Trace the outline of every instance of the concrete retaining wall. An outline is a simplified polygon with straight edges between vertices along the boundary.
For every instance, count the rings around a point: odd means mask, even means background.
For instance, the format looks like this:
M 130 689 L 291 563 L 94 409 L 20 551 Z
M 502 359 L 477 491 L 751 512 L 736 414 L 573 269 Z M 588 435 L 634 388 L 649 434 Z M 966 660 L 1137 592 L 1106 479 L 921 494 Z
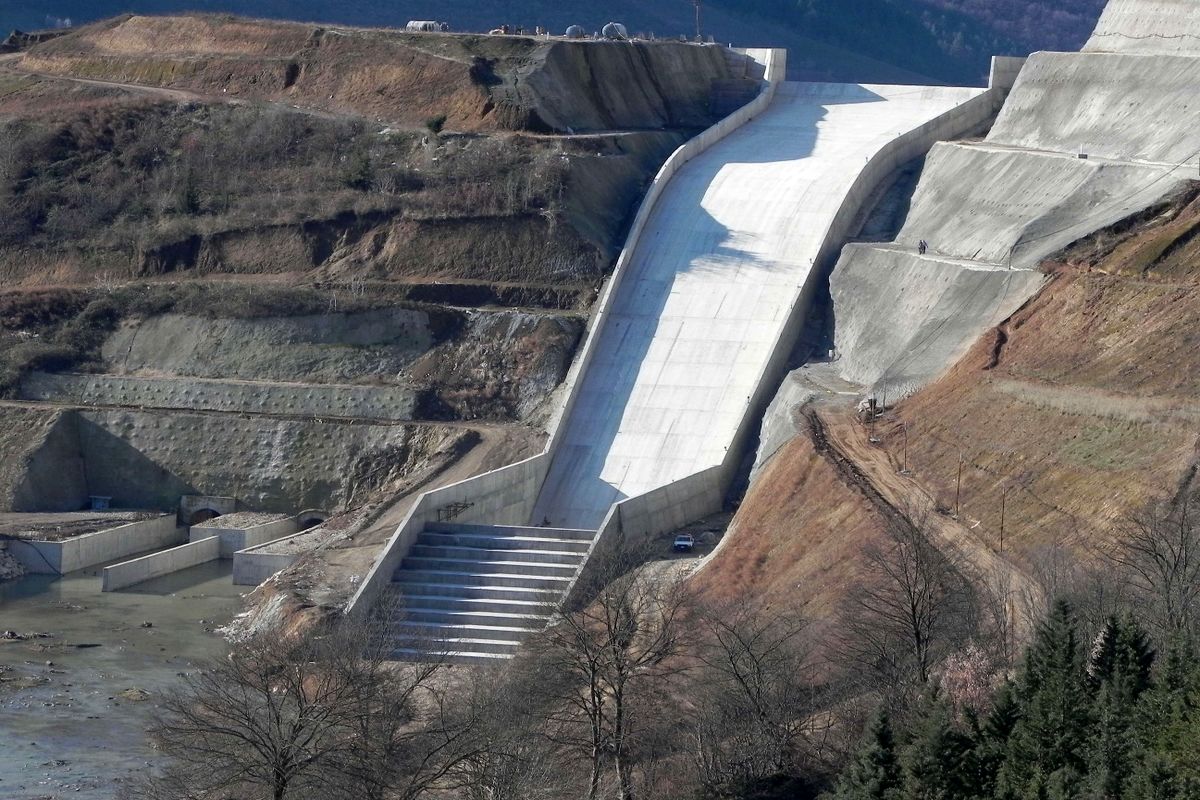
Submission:
M 215 536 L 105 568 L 102 577 L 102 592 L 114 591 L 218 559 L 220 555 L 220 540 Z
M 1195 129 L 1195 113 L 1186 106 L 1195 95 L 1200 62 L 1195 56 L 1173 55 L 1154 56 L 1095 53 L 1039 53 L 1031 56 L 987 141 L 992 143 L 1067 153 L 1087 152 L 1090 156 L 1177 164 L 1189 162 L 1188 178 L 1196 175 L 1196 151 L 1200 146 Z M 1193 10 L 1192 17 L 1200 17 L 1200 10 Z
M 347 607 L 347 614 L 366 614 L 391 580 L 392 576 L 428 522 L 447 521 L 496 525 L 524 525 L 528 519 L 549 465 L 549 456 L 544 453 L 521 462 L 454 484 L 424 493 L 392 536 Z
M 412 418 L 417 395 L 410 387 L 388 387 L 333 385 L 301 385 L 178 378 L 149 378 L 124 376 L 32 373 L 21 383 L 20 392 L 22 399 L 95 406 L 132 406 L 152 408 L 389 420 L 408 420 Z
M 765 412 L 785 376 L 787 362 L 804 327 L 815 293 L 827 283 L 836 259 L 865 205 L 875 194 L 879 186 L 902 166 L 928 152 L 937 142 L 958 137 L 983 126 L 994 117 L 1004 101 L 1005 91 L 1001 88 L 992 88 L 921 126 L 898 137 L 882 148 L 864 167 L 850 189 L 825 233 L 824 241 L 805 285 L 796 297 L 788 316 L 788 323 L 776 343 L 774 352 L 764 367 L 756 384 L 756 390 L 721 467 L 724 487 L 728 488 L 752 439 L 757 435 Z
M 211 522 L 191 528 L 189 535 L 190 541 L 195 542 L 211 537 L 217 537 L 220 541 L 220 558 L 231 559 L 237 551 L 259 546 L 293 534 L 297 531 L 297 523 L 295 518 L 283 519 L 247 528 L 225 528 L 220 526 L 220 516 Z
M 257 586 L 279 571 L 290 566 L 300 557 L 297 553 L 280 553 L 262 552 L 269 546 L 288 541 L 299 535 L 306 535 L 307 531 L 290 536 L 286 536 L 263 544 L 237 551 L 233 556 L 233 585 Z
M 1200 18 L 1195 0 L 1109 0 L 1093 34 L 1084 48 L 1084 52 L 1177 53 L 1200 54 Z
M 177 528 L 175 517 L 171 515 L 141 521 L 59 542 L 39 541 L 11 541 L 9 550 L 30 572 L 42 574 L 64 574 L 83 569 L 124 557 L 179 543 L 184 540 L 184 532 Z
M 1015 84 L 1023 67 L 1027 60 L 1025 57 L 1012 57 L 994 56 L 991 61 L 989 80 L 989 89 L 1011 90 Z

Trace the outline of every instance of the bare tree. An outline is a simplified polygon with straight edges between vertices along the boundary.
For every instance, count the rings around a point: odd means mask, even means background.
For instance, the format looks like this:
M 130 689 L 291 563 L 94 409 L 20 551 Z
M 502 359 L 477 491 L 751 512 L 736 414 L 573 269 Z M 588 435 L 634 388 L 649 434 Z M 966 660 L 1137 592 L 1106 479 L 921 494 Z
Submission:
M 921 685 L 929 681 L 937 661 L 955 646 L 976 634 L 972 591 L 957 554 L 940 552 L 925 532 L 927 518 L 920 514 L 892 519 L 886 528 L 884 544 L 867 549 L 868 578 L 855 590 L 846 610 L 844 644 L 851 661 L 875 676 L 885 688 L 898 688 L 915 679 Z
M 1129 519 L 1123 527 L 1117 540 L 1106 552 L 1108 558 L 1121 572 L 1133 594 L 1145 608 L 1149 619 L 1154 619 L 1161 633 L 1167 636 L 1194 632 L 1200 612 L 1200 510 L 1196 509 L 1191 496 L 1185 495 L 1176 502 L 1161 502 L 1152 504 Z
M 642 560 L 626 552 L 604 557 L 593 577 L 599 588 L 595 598 L 583 608 L 565 613 L 533 643 L 544 679 L 543 690 L 551 696 L 550 733 L 554 740 L 585 758 L 589 772 L 586 796 L 591 800 L 600 796 L 603 776 L 611 766 L 619 800 L 630 800 L 634 795 L 633 761 L 642 725 L 652 712 L 648 710 L 670 690 L 670 678 L 686 668 L 680 658 L 686 650 L 683 615 L 690 598 L 675 574 L 663 574 L 656 565 L 643 569 L 628 569 Z
M 571 778 L 563 767 L 567 759 L 560 746 L 546 735 L 544 721 L 550 710 L 544 707 L 547 697 L 539 683 L 543 677 L 525 658 L 519 656 L 505 669 L 479 669 L 471 671 L 468 683 L 459 690 L 476 710 L 478 746 L 474 754 L 458 768 L 465 800 L 552 800 L 571 795 Z
M 455 769 L 474 751 L 473 720 L 454 702 L 440 664 L 393 665 L 388 662 L 389 647 L 372 622 L 347 623 L 321 635 L 289 636 L 271 630 L 238 645 L 227 659 L 216 661 L 186 679 L 184 687 L 164 700 L 161 717 L 150 733 L 156 746 L 167 758 L 167 768 L 134 786 L 131 795 L 153 799 L 210 797 L 219 792 L 269 796 L 275 800 L 293 797 L 368 798 L 416 798 L 433 787 L 451 782 Z
M 702 785 L 716 791 L 753 784 L 775 776 L 796 774 L 800 757 L 818 730 L 815 682 L 809 662 L 803 621 L 789 616 L 755 611 L 744 603 L 705 609 L 699 620 L 703 639 L 697 651 L 702 667 L 695 676 L 694 751 Z

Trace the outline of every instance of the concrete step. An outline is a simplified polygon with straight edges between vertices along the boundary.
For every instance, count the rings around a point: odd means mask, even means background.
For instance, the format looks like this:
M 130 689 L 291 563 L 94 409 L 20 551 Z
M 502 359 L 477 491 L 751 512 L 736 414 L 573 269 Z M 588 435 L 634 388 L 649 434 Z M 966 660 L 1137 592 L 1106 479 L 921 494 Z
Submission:
M 394 635 L 422 640 L 441 640 L 447 638 L 467 638 L 513 642 L 520 642 L 541 631 L 544 626 L 540 624 L 502 625 L 483 624 L 474 622 L 444 623 L 411 621 L 406 621 L 393 626 Z
M 488 549 L 472 547 L 453 547 L 418 544 L 413 546 L 409 553 L 409 558 L 427 558 L 438 559 L 492 561 L 518 561 L 528 563 L 538 563 L 568 565 L 579 565 L 585 557 L 584 553 L 543 549 Z
M 479 653 L 461 652 L 434 652 L 417 648 L 401 648 L 392 649 L 391 656 L 393 660 L 404 662 L 427 662 L 434 661 L 446 664 L 475 665 L 482 666 L 500 664 L 512 658 L 512 654 Z
M 548 593 L 547 597 L 541 600 L 526 600 L 506 598 L 445 596 L 414 594 L 404 595 L 402 601 L 404 610 L 413 609 L 462 613 L 476 611 L 482 611 L 492 613 L 548 617 L 557 607 L 558 593 Z M 487 590 L 497 594 L 504 594 L 504 590 Z
M 538 550 L 568 552 L 586 554 L 591 546 L 590 540 L 579 540 L 535 537 L 527 536 L 490 536 L 475 534 L 455 534 L 424 532 L 419 535 L 417 544 L 440 547 L 463 547 L 487 549 Z
M 393 619 L 393 625 L 402 625 L 406 623 L 424 623 L 451 626 L 458 625 L 479 626 L 504 629 L 534 629 L 539 630 L 544 627 L 551 617 L 547 614 L 543 615 L 507 612 L 493 609 L 452 610 L 420 607 L 409 607 Z
M 521 646 L 521 640 L 513 638 L 506 639 L 469 636 L 455 636 L 447 630 L 444 636 L 432 630 L 427 637 L 405 635 L 397 633 L 389 637 L 387 641 L 392 645 L 391 649 L 411 649 L 434 653 L 482 653 L 512 656 Z
M 428 522 L 423 530 L 434 533 L 461 534 L 491 536 L 496 537 L 521 536 L 592 541 L 598 533 L 594 530 L 570 529 L 530 526 L 495 526 L 476 524 L 445 522 Z
M 471 572 L 477 574 L 494 574 L 525 575 L 570 578 L 574 576 L 578 569 L 577 564 L 550 564 L 520 560 L 520 553 L 515 553 L 510 560 L 481 560 L 469 558 L 432 558 L 408 556 L 402 560 L 401 571 L 428 571 Z
M 481 586 L 527 589 L 552 589 L 560 593 L 566 590 L 570 582 L 570 577 L 546 576 L 492 572 L 440 570 L 410 570 L 402 569 L 397 571 L 394 579 L 397 584 L 454 584 L 464 588 L 473 588 Z
M 450 583 L 436 583 L 424 584 L 408 580 L 394 581 L 391 585 L 392 590 L 400 593 L 408 603 L 408 598 L 420 597 L 426 599 L 437 597 L 460 602 L 466 601 L 481 602 L 512 601 L 536 605 L 557 604 L 561 597 L 561 589 L 555 589 L 507 587 L 482 584 L 470 585 L 462 585 Z

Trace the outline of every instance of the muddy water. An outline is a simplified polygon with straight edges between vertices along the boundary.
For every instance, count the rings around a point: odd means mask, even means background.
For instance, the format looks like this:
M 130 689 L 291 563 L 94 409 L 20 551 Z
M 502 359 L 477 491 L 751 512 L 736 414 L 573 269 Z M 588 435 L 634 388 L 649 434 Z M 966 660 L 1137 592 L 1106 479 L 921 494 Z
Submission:
M 0 799 L 19 800 L 66 797 L 105 800 L 114 796 L 119 779 L 146 768 L 154 757 L 144 735 L 162 695 L 205 659 L 223 656 L 227 647 L 213 629 L 226 623 L 240 608 L 240 596 L 247 588 L 231 585 L 231 561 L 211 563 L 115 593 L 101 594 L 98 572 L 80 572 L 61 578 L 33 576 L 0 585 L 0 631 L 47 632 L 54 638 L 13 642 L 0 640 Z

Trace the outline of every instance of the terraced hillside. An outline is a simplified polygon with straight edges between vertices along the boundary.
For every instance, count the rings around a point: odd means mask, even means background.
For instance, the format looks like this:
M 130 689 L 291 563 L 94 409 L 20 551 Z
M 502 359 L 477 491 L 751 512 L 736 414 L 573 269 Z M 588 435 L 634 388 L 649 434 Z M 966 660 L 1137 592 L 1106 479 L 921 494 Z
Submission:
M 672 43 L 633 46 L 507 38 L 430 36 L 197 16 L 158 18 L 125 16 L 35 44 L 0 61 L 0 325 L 0 413 L 13 423 L 5 440 L 5 507 L 62 510 L 86 503 L 89 494 L 111 495 L 118 504 L 170 508 L 184 492 L 233 495 L 250 508 L 277 511 L 318 508 L 339 511 L 404 496 L 420 485 L 507 462 L 538 446 L 547 401 L 567 372 L 599 284 L 608 273 L 643 185 L 673 149 L 758 85 L 741 59 L 723 48 Z M 37 480 L 59 469 L 61 481 Z

